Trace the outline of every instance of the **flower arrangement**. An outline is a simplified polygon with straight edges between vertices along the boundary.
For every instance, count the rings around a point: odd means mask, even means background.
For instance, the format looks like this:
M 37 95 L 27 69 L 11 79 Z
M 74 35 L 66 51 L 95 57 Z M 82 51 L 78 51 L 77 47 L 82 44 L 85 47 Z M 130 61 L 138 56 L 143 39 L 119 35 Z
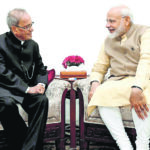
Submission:
M 78 66 L 83 63 L 84 65 L 84 61 L 82 57 L 81 56 L 73 55 L 71 56 L 69 56 L 64 59 L 62 63 L 62 66 L 63 64 L 64 68 L 67 68 L 67 66 Z

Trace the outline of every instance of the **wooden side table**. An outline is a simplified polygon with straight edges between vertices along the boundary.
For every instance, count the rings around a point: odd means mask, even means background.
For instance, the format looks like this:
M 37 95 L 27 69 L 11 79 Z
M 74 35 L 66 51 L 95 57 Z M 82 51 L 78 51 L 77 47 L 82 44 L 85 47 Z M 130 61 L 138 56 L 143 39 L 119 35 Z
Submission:
M 76 94 L 77 96 L 79 92 L 79 95 L 81 95 L 82 94 L 80 90 L 75 91 L 73 88 L 73 83 L 77 80 L 79 79 L 74 80 L 76 79 L 69 80 L 69 79 L 58 78 L 61 80 L 65 80 L 69 82 L 71 86 L 71 88 L 69 92 L 70 92 L 69 96 L 70 102 L 70 148 L 76 148 L 76 97 L 77 99 Z M 81 96 L 79 97 L 79 101 L 80 101 L 80 97 L 83 97 Z

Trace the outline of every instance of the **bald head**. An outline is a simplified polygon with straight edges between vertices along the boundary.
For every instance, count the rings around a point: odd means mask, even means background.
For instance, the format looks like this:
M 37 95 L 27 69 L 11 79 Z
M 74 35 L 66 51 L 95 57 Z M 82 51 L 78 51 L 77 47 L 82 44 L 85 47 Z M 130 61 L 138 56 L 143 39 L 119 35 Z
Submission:
M 117 13 L 121 14 L 121 10 L 124 9 L 130 9 L 128 7 L 124 5 L 119 5 L 121 6 L 117 6 L 110 8 L 111 9 L 107 12 L 110 13 L 108 12 L 113 13 Z

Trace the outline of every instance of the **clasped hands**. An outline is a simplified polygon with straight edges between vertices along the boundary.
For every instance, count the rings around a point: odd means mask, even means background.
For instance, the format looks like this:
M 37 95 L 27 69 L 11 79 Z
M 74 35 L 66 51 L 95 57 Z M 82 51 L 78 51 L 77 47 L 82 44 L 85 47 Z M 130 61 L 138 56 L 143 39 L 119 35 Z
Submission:
M 29 87 L 29 89 L 27 93 L 32 94 L 44 94 L 45 90 L 45 86 L 42 85 L 44 84 L 42 84 L 38 83 L 40 84 L 35 85 L 37 86 Z
M 147 116 L 147 112 L 149 112 L 149 109 L 145 98 L 142 90 L 137 88 L 133 88 L 132 87 L 131 92 L 129 100 L 131 105 L 131 109 L 134 108 L 136 113 L 140 119 L 144 120 Z M 90 89 L 88 97 L 88 103 L 90 102 L 91 98 L 93 95 L 96 89 L 99 85 L 99 83 L 97 82 L 93 82 Z

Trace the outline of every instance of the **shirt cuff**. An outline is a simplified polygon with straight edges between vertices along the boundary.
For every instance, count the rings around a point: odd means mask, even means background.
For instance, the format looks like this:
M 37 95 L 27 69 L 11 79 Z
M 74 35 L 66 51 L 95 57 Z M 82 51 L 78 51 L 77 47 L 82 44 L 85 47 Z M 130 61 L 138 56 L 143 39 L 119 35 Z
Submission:
M 90 84 L 91 86 L 93 82 L 95 82 L 99 83 L 99 81 L 98 80 L 94 80 L 90 82 Z
M 137 86 L 133 86 L 130 88 L 137 88 L 143 91 L 143 89 L 141 87 Z
M 45 89 L 45 84 L 43 83 L 37 83 L 43 86 Z
M 30 88 L 31 87 L 28 87 L 25 92 L 25 93 L 29 93 L 28 92 Z

